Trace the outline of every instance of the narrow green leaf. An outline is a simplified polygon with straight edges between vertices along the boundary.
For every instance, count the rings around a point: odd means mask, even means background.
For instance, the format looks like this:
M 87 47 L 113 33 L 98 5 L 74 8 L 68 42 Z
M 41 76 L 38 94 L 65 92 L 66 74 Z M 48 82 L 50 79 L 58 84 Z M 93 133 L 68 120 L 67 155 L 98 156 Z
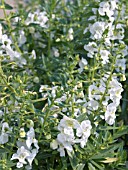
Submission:
M 76 170 L 76 168 L 78 164 L 78 162 L 76 156 L 74 152 L 71 152 L 67 151 L 67 154 L 68 152 L 70 162 L 73 169 L 74 170 Z
M 83 170 L 85 166 L 85 164 L 80 163 L 82 164 L 77 165 L 76 170 Z
M 38 165 L 38 161 L 35 157 L 34 161 L 36 165 Z
M 120 137 L 126 134 L 128 134 L 128 127 L 126 127 L 126 128 L 118 132 L 113 135 L 113 139 L 119 138 Z
M 94 166 L 90 163 L 88 163 L 88 166 L 89 170 L 96 170 Z
M 91 163 L 96 166 L 99 170 L 104 170 L 104 168 L 94 161 L 92 159 Z
M 13 8 L 12 6 L 6 3 L 4 3 L 5 5 L 5 9 L 10 10 L 14 9 Z
M 118 144 L 112 145 L 107 148 L 102 150 L 97 154 L 96 154 L 91 157 L 90 156 L 90 160 L 95 159 L 102 159 L 106 157 L 109 157 L 111 155 L 112 157 L 112 154 L 114 151 L 122 146 L 122 143 L 120 143 Z

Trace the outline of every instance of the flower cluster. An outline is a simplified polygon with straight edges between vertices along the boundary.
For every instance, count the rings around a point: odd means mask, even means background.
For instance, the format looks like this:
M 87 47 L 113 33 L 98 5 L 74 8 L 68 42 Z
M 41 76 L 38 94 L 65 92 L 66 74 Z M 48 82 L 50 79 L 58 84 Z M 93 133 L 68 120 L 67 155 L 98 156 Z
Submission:
M 59 125 L 58 126 L 58 130 L 61 132 L 57 135 L 57 139 L 52 141 L 51 146 L 53 149 L 57 149 L 58 148 L 59 153 L 60 151 L 60 156 L 65 156 L 65 152 L 64 149 L 65 149 L 70 152 L 74 151 L 72 146 L 76 143 L 80 143 L 81 148 L 84 148 L 91 133 L 92 125 L 91 127 L 91 122 L 89 120 L 85 120 L 80 123 L 75 119 L 70 118 L 66 116 L 64 116 L 62 120 L 61 118 Z
M 126 66 L 125 65 L 125 60 L 124 58 L 127 54 L 127 47 L 123 41 L 122 40 L 124 37 L 124 25 L 120 23 L 119 13 L 118 9 L 120 8 L 121 4 L 120 2 L 116 0 L 111 0 L 113 1 L 104 1 L 100 3 L 98 8 L 93 8 L 93 12 L 95 15 L 91 18 L 88 20 L 95 20 L 94 24 L 90 24 L 88 28 L 85 29 L 84 33 L 85 35 L 88 31 L 90 32 L 90 36 L 91 42 L 87 43 L 89 44 L 84 45 L 84 48 L 87 52 L 87 57 L 91 58 L 95 61 L 93 62 L 100 61 L 100 63 L 96 64 L 95 63 L 94 69 L 97 67 L 104 68 L 105 71 L 106 69 L 107 74 L 99 80 L 95 81 L 90 85 L 88 91 L 89 91 L 88 95 L 89 99 L 87 109 L 88 109 L 88 113 L 94 112 L 96 109 L 102 115 L 105 110 L 105 121 L 110 125 L 112 125 L 115 121 L 116 116 L 115 115 L 116 110 L 120 103 L 121 96 L 121 92 L 123 91 L 122 85 L 118 82 L 119 78 L 116 75 L 116 73 L 120 73 L 124 74 L 121 76 L 124 76 Z M 96 17 L 97 14 L 102 17 Z M 122 49 L 120 49 L 121 44 L 122 45 Z M 108 64 L 109 68 L 105 66 Z M 101 109 L 101 104 L 103 109 L 102 111 Z M 117 22 L 117 24 L 114 23 Z M 95 79 L 94 76 L 93 79 Z M 100 71 L 99 72 L 101 75 Z
M 23 167 L 23 165 L 28 163 L 30 164 L 26 166 L 26 169 L 32 169 L 32 162 L 36 156 L 38 152 L 39 149 L 38 142 L 35 138 L 35 134 L 34 129 L 33 127 L 30 127 L 29 131 L 26 133 L 23 127 L 22 129 L 21 127 L 20 132 L 20 137 L 23 138 L 26 136 L 26 140 L 20 139 L 17 141 L 17 145 L 18 149 L 16 154 L 15 152 L 12 156 L 11 160 L 19 159 L 18 160 L 19 162 L 17 164 L 17 168 L 19 168 Z M 32 145 L 34 145 L 34 149 L 33 147 Z M 27 159 L 27 163 L 26 161 Z
M 25 22 L 27 24 L 25 25 L 34 24 L 38 24 L 42 27 L 47 27 L 47 25 L 46 25 L 48 20 L 47 13 L 45 11 L 41 12 L 42 11 L 38 10 L 33 13 L 30 12 L 28 15 L 28 16 Z
M 0 32 L 1 37 L 0 35 L 0 41 L 2 45 L 0 48 L 1 54 L 5 56 L 5 57 L 8 56 L 10 57 L 10 61 L 15 61 L 18 65 L 22 67 L 24 64 L 25 66 L 27 62 L 25 58 L 23 58 L 20 51 L 19 52 L 19 47 L 17 51 L 17 49 L 14 49 L 13 43 L 11 39 L 9 38 L 7 34 L 2 34 L 2 29 L 1 27 Z

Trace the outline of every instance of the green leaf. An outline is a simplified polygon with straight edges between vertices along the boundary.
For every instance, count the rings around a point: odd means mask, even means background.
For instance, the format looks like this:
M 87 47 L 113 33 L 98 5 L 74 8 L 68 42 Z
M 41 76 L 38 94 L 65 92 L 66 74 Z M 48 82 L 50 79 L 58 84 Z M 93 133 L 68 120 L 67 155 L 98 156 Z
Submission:
M 122 168 L 118 168 L 118 170 L 128 170 L 128 168 L 124 168 L 120 167 Z
M 16 163 L 14 163 L 11 161 L 7 161 L 7 164 L 6 164 L 8 168 L 10 168 L 16 165 Z
M 86 116 L 85 112 L 84 114 L 82 114 L 76 119 L 80 122 L 82 121 L 85 120 Z
M 62 157 L 61 159 L 63 164 L 63 167 L 60 169 L 63 170 L 67 169 L 67 158 L 66 157 Z
M 85 164 L 81 164 L 83 163 L 79 164 L 78 164 L 76 168 L 76 170 L 83 170 L 85 166 Z
M 0 22 L 4 21 L 4 19 L 0 18 Z
M 94 166 L 90 163 L 88 163 L 88 166 L 89 170 L 96 170 Z
M 125 129 L 119 131 L 113 135 L 113 139 L 116 139 L 126 134 L 128 134 L 128 127 L 125 127 Z
M 102 150 L 97 154 L 96 154 L 91 157 L 90 156 L 90 160 L 95 159 L 101 159 L 112 156 L 112 154 L 114 151 L 122 146 L 122 143 L 117 144 L 113 145 L 112 145 L 107 148 Z
M 107 130 L 105 131 L 110 130 L 119 129 L 121 127 L 116 127 L 104 126 L 100 126 L 98 130 Z
M 14 8 L 12 6 L 4 2 L 4 4 L 3 6 L 0 2 L 0 8 L 8 10 L 12 10 Z
M 94 161 L 92 159 L 91 163 L 96 166 L 99 170 L 104 170 L 104 168 Z
M 38 165 L 38 161 L 35 157 L 34 161 L 36 165 Z
M 3 154 L 3 153 L 7 153 L 7 150 L 5 149 L 0 149 L 0 153 Z
M 74 170 L 76 170 L 77 164 L 78 166 L 78 161 L 74 152 L 71 152 L 67 151 L 67 154 L 68 152 L 70 162 L 73 169 Z
M 85 166 L 85 164 L 80 163 L 79 165 L 78 160 L 75 154 L 75 152 L 69 152 L 67 150 L 67 154 L 68 153 L 70 162 L 73 169 L 74 170 L 83 170 Z
M 80 145 L 74 145 L 74 146 L 76 150 L 77 151 L 82 154 L 86 153 L 85 152 L 85 150 L 81 149 L 82 148 L 78 146 Z

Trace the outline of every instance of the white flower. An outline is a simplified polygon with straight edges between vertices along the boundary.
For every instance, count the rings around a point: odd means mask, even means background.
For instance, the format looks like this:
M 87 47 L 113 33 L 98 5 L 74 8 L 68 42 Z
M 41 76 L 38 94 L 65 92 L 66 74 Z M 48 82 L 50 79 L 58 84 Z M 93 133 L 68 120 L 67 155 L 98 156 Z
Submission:
M 86 144 L 88 139 L 84 136 L 82 136 L 80 143 L 81 148 L 85 148 L 84 147 Z
M 114 102 L 116 106 L 118 106 L 120 102 L 121 97 L 122 98 L 121 94 L 123 90 L 121 83 L 120 83 L 114 78 L 113 77 L 111 82 L 110 80 L 110 85 L 109 83 L 110 89 L 109 88 L 108 92 L 110 95 L 110 99 Z
M 36 54 L 35 50 L 32 50 L 32 58 L 35 59 L 36 59 Z
M 96 16 L 97 12 L 97 8 L 92 8 L 92 11 Z
M 39 92 L 47 91 L 49 89 L 48 85 L 41 85 L 40 90 L 39 88 Z
M 29 149 L 30 149 L 32 144 L 34 144 L 34 145 L 38 151 L 39 148 L 38 143 L 38 142 L 35 138 L 35 134 L 34 129 L 32 126 L 28 132 L 27 131 L 27 135 L 26 144 Z
M 58 86 L 53 86 L 51 90 L 52 90 L 51 93 L 52 97 L 55 98 L 56 96 L 56 94 Z
M 6 48 L 4 47 L 9 46 L 13 43 L 12 42 L 8 37 L 6 34 L 3 34 L 1 39 L 2 41 L 2 45 L 3 43 L 2 48 Z
M 63 119 L 62 118 L 58 126 L 58 130 L 61 132 L 57 135 L 57 138 L 55 142 L 54 140 L 51 144 L 51 145 L 54 149 L 58 148 L 59 153 L 60 151 L 60 156 L 65 156 L 65 152 L 64 149 L 65 149 L 70 152 L 71 152 L 73 151 L 73 147 L 72 146 L 75 142 L 75 136 L 74 129 L 78 129 L 77 128 L 79 125 L 78 121 L 74 119 L 70 118 L 66 116 L 64 116 Z
M 62 108 L 62 112 L 67 112 L 69 110 L 66 108 Z
M 8 139 L 9 135 L 5 133 L 1 133 L 0 138 L 0 144 L 4 144 L 8 142 Z
M 69 34 L 73 34 L 73 28 L 70 28 L 68 31 Z
M 19 36 L 18 41 L 20 46 L 24 44 L 26 41 L 25 33 L 22 29 L 20 32 L 19 30 Z
M 88 90 L 89 94 L 89 100 L 95 100 L 93 99 L 98 100 L 102 97 L 101 96 L 99 89 L 94 82 L 93 84 L 89 86 Z
M 84 147 L 86 144 L 88 140 L 89 139 L 84 136 L 83 136 L 80 138 L 75 140 L 75 143 L 80 143 L 80 147 L 83 148 L 84 148 Z
M 41 27 L 46 27 L 46 24 L 48 20 L 48 17 L 46 16 L 47 14 L 45 11 L 43 12 L 39 12 L 38 19 L 38 21 Z
M 74 136 L 74 132 L 72 127 L 71 126 L 68 126 L 64 127 L 62 130 L 61 128 L 61 133 L 57 135 L 57 142 L 62 145 L 63 145 L 63 147 L 71 152 L 72 150 L 72 146 L 71 146 L 74 142 L 75 137 Z
M 81 113 L 80 109 L 76 108 L 74 110 L 74 116 L 77 117 L 81 114 Z
M 98 11 L 101 16 L 104 16 L 106 11 L 107 14 L 108 9 L 109 11 L 110 6 L 108 2 L 102 2 L 98 5 L 100 6 L 98 10 Z
M 61 158 L 62 157 L 66 156 L 65 155 L 64 147 L 60 145 L 58 149 L 57 149 L 60 153 Z
M 59 106 L 54 105 L 49 109 L 52 111 L 58 110 L 59 108 Z M 53 116 L 56 115 L 55 113 Z
M 52 19 L 55 19 L 56 17 L 56 15 L 54 14 L 52 14 Z
M 84 49 L 89 52 L 87 55 L 88 57 L 93 58 L 95 56 L 93 56 L 95 52 L 97 52 L 98 51 L 97 46 L 98 45 L 94 42 L 89 42 L 89 44 L 88 45 L 84 45 Z
M 26 59 L 22 57 L 20 53 L 16 51 L 12 51 L 15 53 L 11 54 L 14 56 L 11 56 L 11 55 L 7 49 L 5 50 L 7 51 L 9 55 L 12 59 L 13 60 L 21 67 L 24 65 L 28 64 L 27 63 Z
M 79 138 L 80 139 L 76 139 L 75 142 L 76 143 L 80 143 L 81 149 L 82 147 L 83 149 L 86 144 L 89 137 L 91 133 L 92 125 L 91 127 L 91 122 L 88 120 L 84 120 L 86 121 L 82 121 L 80 125 L 77 129 L 76 134 Z
M 115 36 L 114 34 L 114 38 L 117 39 L 122 40 L 124 37 L 124 31 L 125 33 L 123 26 L 123 24 L 117 24 L 116 27 L 116 31 L 117 29 L 116 34 Z
M 108 105 L 108 102 L 110 98 L 110 96 L 105 96 L 104 102 L 103 100 L 102 103 L 105 107 L 106 106 Z
M 117 59 L 116 62 L 115 67 L 116 65 L 116 71 L 120 72 L 125 73 L 126 67 L 126 59 L 122 58 L 124 59 Z
M 48 19 L 47 14 L 44 10 L 44 12 L 40 12 L 38 9 L 36 12 L 32 13 L 30 12 L 28 15 L 28 17 L 25 22 L 27 26 L 28 25 L 31 23 L 39 24 L 40 26 L 46 28 L 44 27 L 48 27 L 46 26 Z
M 74 132 L 72 127 L 68 127 L 64 128 L 64 132 L 63 130 L 64 134 L 65 134 L 69 137 L 67 138 L 74 138 Z
M 14 22 L 18 22 L 22 20 L 21 19 L 20 17 L 15 17 L 14 20 Z
M 76 135 L 79 137 L 83 136 L 87 138 L 90 136 L 90 132 L 92 128 L 91 123 L 89 120 L 84 120 L 86 121 L 82 121 L 80 125 L 77 129 Z
M 96 16 L 94 15 L 95 16 L 91 16 L 87 19 L 89 20 L 87 21 L 96 20 Z
M 1 118 L 4 114 L 4 113 L 1 109 L 0 111 L 0 116 Z
M 24 166 L 22 165 L 25 164 L 29 163 L 29 165 L 25 167 L 28 167 L 28 169 L 32 169 L 32 162 L 36 156 L 38 152 L 39 146 L 38 147 L 38 142 L 35 138 L 35 135 L 33 127 L 31 127 L 29 131 L 27 133 L 27 137 L 26 141 L 24 140 L 18 140 L 17 143 L 18 148 L 17 153 L 13 154 L 11 160 L 17 159 L 20 161 L 17 163 L 17 167 L 19 168 Z M 35 148 L 33 150 L 33 146 L 30 145 L 34 144 Z M 27 159 L 27 163 L 26 161 Z
M 44 119 L 45 118 L 41 117 L 40 118 L 41 125 L 43 125 L 44 121 Z
M 86 65 L 88 64 L 87 60 L 82 57 L 82 58 L 79 63 L 80 68 L 79 69 L 80 74 L 81 73 Z
M 74 151 L 73 150 L 73 149 L 72 145 L 74 144 L 74 135 L 73 137 L 63 134 L 65 133 L 61 133 L 57 135 L 57 142 L 70 152 Z
M 99 103 L 95 100 L 91 100 L 88 102 L 88 106 L 92 108 L 93 110 L 97 110 L 99 106 Z
M 2 48 L 5 49 L 7 55 L 9 55 L 11 61 L 16 61 L 17 64 L 22 67 L 22 65 L 26 65 L 26 61 L 27 62 L 25 58 L 23 58 L 19 52 L 13 50 L 11 46 L 12 42 L 5 33 L 3 36 L 2 34 L 2 45 L 3 43 Z
M 8 142 L 9 135 L 9 131 L 11 131 L 11 129 L 8 124 L 9 123 L 5 122 L 3 124 L 2 122 L 2 126 L 1 124 L 2 128 L 0 138 L 0 144 L 4 144 Z
M 107 2 L 102 2 L 101 1 L 100 6 L 98 10 L 99 14 L 102 16 L 106 15 L 105 14 L 109 17 L 110 17 L 114 14 L 113 9 L 110 8 L 110 4 Z
M 59 50 L 57 48 L 53 47 L 52 46 L 53 54 L 55 57 L 59 57 L 60 53 L 59 55 Z
M 95 22 L 94 24 L 90 26 L 90 33 L 92 34 L 91 37 L 93 39 L 97 39 L 98 40 L 102 38 L 103 33 L 107 27 L 105 26 L 107 26 L 105 22 Z
M 30 154 L 30 153 L 27 149 L 26 150 L 24 146 L 20 146 L 22 147 L 18 148 L 17 153 L 13 154 L 11 160 L 18 159 L 19 161 L 17 164 L 17 168 L 19 168 L 23 167 L 23 164 L 27 164 L 28 163 L 24 160 L 26 159 L 27 159 L 27 158 Z
M 84 34 L 85 34 L 89 31 L 89 27 L 86 27 L 83 33 Z
M 117 40 L 115 39 L 120 40 L 122 40 L 124 37 L 124 27 L 123 29 L 124 25 L 122 24 L 117 24 L 116 27 L 116 29 L 114 25 L 111 24 L 113 23 L 109 23 L 108 26 L 108 31 L 109 29 L 108 34 L 108 38 L 112 40 Z
M 110 103 L 107 107 L 107 109 L 105 113 L 105 120 L 109 125 L 113 125 L 115 121 L 116 115 L 115 116 L 116 108 L 115 103 Z
M 64 116 L 62 120 L 61 118 L 59 125 L 58 126 L 58 130 L 60 130 L 60 131 L 66 128 L 70 127 L 76 129 L 79 125 L 78 121 L 74 119 L 70 118 L 66 116 Z
M 106 50 L 100 50 L 100 54 L 102 59 L 102 64 L 107 64 L 109 61 L 109 57 L 108 57 L 110 54 L 110 52 Z
M 74 37 L 73 36 L 73 32 L 74 34 L 73 29 L 74 28 L 70 28 L 68 31 L 67 41 L 68 39 L 68 41 L 72 41 Z
M 117 4 L 118 0 L 110 0 L 111 6 L 112 11 L 113 10 L 118 9 L 118 5 Z
M 100 92 L 100 93 L 104 93 L 106 88 L 106 85 L 103 79 L 105 78 L 103 77 L 104 78 L 100 80 L 100 84 L 98 88 Z
M 26 158 L 29 163 L 30 166 L 32 166 L 32 162 L 36 156 L 38 152 L 37 149 L 32 149 L 31 154 L 30 152 L 29 156 L 26 157 L 28 158 Z
M 56 149 L 60 152 L 60 156 L 65 156 L 65 149 L 70 152 L 74 151 L 73 150 L 73 145 L 76 143 L 80 143 L 80 145 L 82 148 L 86 145 L 89 135 L 90 137 L 91 131 L 91 127 L 92 129 L 91 122 L 88 120 L 82 121 L 81 124 L 76 120 L 68 117 L 66 116 L 64 116 L 62 120 L 61 118 L 60 124 L 58 126 L 58 130 L 61 132 L 57 135 L 57 139 L 52 141 L 50 145 L 52 147 L 50 148 Z

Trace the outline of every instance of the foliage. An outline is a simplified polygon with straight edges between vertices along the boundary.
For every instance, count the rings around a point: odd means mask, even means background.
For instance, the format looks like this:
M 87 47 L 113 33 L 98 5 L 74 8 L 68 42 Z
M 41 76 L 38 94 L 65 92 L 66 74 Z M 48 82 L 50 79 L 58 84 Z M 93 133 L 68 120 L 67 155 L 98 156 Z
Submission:
M 49 0 L 25 1 L 25 6 L 19 3 L 18 10 L 7 15 L 6 10 L 12 10 L 11 6 L 2 0 L 0 7 L 4 13 L 4 19 L 1 19 L 0 32 L 0 154 L 0 169 L 13 170 L 19 169 L 48 170 L 66 170 L 70 169 L 77 170 L 123 170 L 127 169 L 126 163 L 127 157 L 127 135 L 128 131 L 127 122 L 127 100 L 128 96 L 127 89 L 127 63 L 126 59 L 127 55 L 127 28 L 128 24 L 127 15 L 128 10 L 127 6 L 127 2 L 115 0 L 104 1 L 94 0 L 90 1 L 86 0 Z

